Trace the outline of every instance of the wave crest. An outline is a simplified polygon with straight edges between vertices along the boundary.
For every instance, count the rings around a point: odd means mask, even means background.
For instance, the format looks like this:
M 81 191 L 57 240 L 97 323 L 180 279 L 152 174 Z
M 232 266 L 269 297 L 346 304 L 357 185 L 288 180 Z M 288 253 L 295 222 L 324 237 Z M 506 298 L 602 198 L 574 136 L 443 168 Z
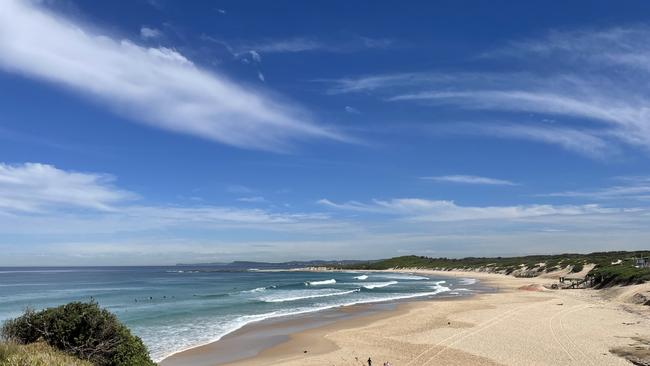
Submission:
M 352 289 L 354 290 L 332 292 L 330 291 L 315 293 L 312 291 L 298 295 L 292 296 L 289 294 L 285 293 L 281 295 L 270 296 L 261 298 L 259 299 L 265 302 L 270 302 L 274 303 L 295 301 L 307 299 L 327 297 L 338 296 L 342 296 L 358 292 L 361 290 L 359 289 Z
M 390 281 L 386 282 L 380 282 L 368 283 L 363 285 L 364 288 L 369 289 L 381 288 L 396 284 L 399 282 L 397 281 Z
M 333 279 L 328 279 L 330 280 L 314 281 L 309 281 L 305 282 L 305 285 L 308 286 L 315 286 L 324 285 L 335 284 L 337 280 Z

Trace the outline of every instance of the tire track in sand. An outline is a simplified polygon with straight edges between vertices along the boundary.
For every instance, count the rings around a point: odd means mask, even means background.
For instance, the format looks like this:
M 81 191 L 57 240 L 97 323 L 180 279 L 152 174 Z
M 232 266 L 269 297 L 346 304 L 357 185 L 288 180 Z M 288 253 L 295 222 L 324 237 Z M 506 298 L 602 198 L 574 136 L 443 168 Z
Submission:
M 405 366 L 410 366 L 428 353 L 433 351 L 437 347 L 442 346 L 443 348 L 439 350 L 431 356 L 425 358 L 424 362 L 417 365 L 425 365 L 433 360 L 445 351 L 464 339 L 491 327 L 499 323 L 515 313 L 532 306 L 537 305 L 536 303 L 523 306 L 518 307 L 506 311 L 491 318 L 475 327 L 463 331 L 452 335 L 428 347 L 422 352 L 406 364 Z M 448 341 L 451 342 L 447 344 L 442 344 Z

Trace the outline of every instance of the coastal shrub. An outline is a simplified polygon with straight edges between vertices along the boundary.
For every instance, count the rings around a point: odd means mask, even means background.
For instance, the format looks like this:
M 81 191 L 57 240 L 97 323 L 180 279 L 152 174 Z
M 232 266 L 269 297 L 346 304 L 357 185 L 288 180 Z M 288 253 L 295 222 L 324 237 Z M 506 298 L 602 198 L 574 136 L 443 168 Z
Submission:
M 26 345 L 20 345 L 13 343 L 0 343 L 0 366 L 93 366 L 90 362 L 82 360 L 57 350 L 43 342 L 39 342 Z
M 106 310 L 101 308 L 95 303 L 72 302 L 68 304 L 36 312 L 29 310 L 23 315 L 15 319 L 7 321 L 2 328 L 2 334 L 5 339 L 20 344 L 29 344 L 38 341 L 42 341 L 55 348 L 69 354 L 74 355 L 81 359 L 86 360 L 97 366 L 154 366 L 155 364 L 149 357 L 147 349 L 140 339 L 130 333 L 129 329 L 120 322 L 115 315 Z
M 611 265 L 607 266 L 598 266 L 591 271 L 588 275 L 593 276 L 596 287 L 600 288 L 618 285 L 627 285 L 643 283 L 649 281 L 650 281 L 650 269 L 646 268 L 636 268 L 632 265 Z
M 594 284 L 600 287 L 638 283 L 650 281 L 650 269 L 635 268 L 633 258 L 639 258 L 650 257 L 650 251 L 613 251 L 609 252 L 598 252 L 586 254 L 574 254 L 570 253 L 550 255 L 536 255 L 516 257 L 494 257 L 438 258 L 418 256 L 404 256 L 387 259 L 341 265 L 334 268 L 360 270 L 383 270 L 391 268 L 416 268 L 446 270 L 459 269 L 478 270 L 511 274 L 523 265 L 529 268 L 536 267 L 537 274 L 563 269 L 570 269 L 574 273 L 581 272 L 586 264 L 595 264 L 595 267 L 587 274 L 594 279 Z M 536 264 L 545 262 L 545 268 Z M 618 265 L 611 265 L 618 262 Z
M 582 271 L 584 267 L 585 266 L 581 263 L 578 263 L 572 266 L 571 273 L 577 273 Z

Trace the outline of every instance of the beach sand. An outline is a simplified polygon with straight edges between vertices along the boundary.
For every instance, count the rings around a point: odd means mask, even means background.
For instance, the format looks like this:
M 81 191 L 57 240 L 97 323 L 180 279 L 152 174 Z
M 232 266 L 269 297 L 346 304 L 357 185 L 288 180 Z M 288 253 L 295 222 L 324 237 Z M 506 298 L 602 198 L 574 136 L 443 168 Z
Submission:
M 394 366 L 426 365 L 630 365 L 631 363 L 611 352 L 614 348 L 635 350 L 640 341 L 650 339 L 650 307 L 625 302 L 634 291 L 649 290 L 649 285 L 605 290 L 546 290 L 541 285 L 556 282 L 555 278 L 517 278 L 504 275 L 481 273 L 418 271 L 429 274 L 475 278 L 498 289 L 498 292 L 462 298 L 451 301 L 419 301 L 401 304 L 394 310 L 339 321 L 319 327 L 296 332 L 284 340 L 250 357 L 228 364 L 232 366 L 281 365 L 293 366 L 326 365 L 367 365 L 366 360 L 371 357 L 375 366 L 388 361 Z M 209 359 L 217 343 L 176 354 L 175 361 L 192 366 L 191 356 L 201 355 L 202 359 Z

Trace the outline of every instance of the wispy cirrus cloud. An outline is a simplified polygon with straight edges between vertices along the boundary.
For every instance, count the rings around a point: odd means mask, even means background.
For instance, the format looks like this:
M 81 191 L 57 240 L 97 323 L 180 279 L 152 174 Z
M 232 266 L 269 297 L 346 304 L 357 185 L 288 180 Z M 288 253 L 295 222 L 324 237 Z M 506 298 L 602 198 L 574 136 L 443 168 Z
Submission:
M 329 48 L 325 43 L 313 39 L 305 38 L 288 38 L 290 39 L 268 40 L 264 42 L 250 43 L 239 46 L 242 49 L 250 49 L 265 53 L 295 53 L 327 49 Z
M 486 52 L 480 56 L 487 58 L 516 57 L 523 57 L 530 60 L 529 56 L 533 55 L 543 58 L 554 58 L 558 65 L 574 64 L 577 60 L 583 62 L 582 66 L 592 69 L 600 69 L 611 66 L 626 66 L 650 72 L 650 45 L 646 42 L 650 26 L 641 24 L 636 25 L 612 27 L 604 29 L 583 29 L 558 31 L 552 30 L 542 37 L 534 39 L 514 40 L 504 47 Z
M 416 198 L 399 198 L 387 200 L 374 200 L 368 204 L 356 201 L 351 201 L 343 203 L 336 203 L 326 199 L 322 199 L 317 202 L 321 205 L 336 209 L 370 213 L 401 216 L 409 220 L 421 222 L 444 222 L 486 220 L 513 220 L 549 216 L 572 216 L 622 213 L 624 209 L 602 207 L 594 204 L 582 205 L 556 205 L 540 204 L 509 206 L 459 206 L 454 201 L 442 200 L 431 200 Z
M 326 39 L 311 37 L 301 37 L 281 38 L 254 40 L 226 40 L 212 35 L 202 34 L 200 38 L 204 41 L 217 45 L 221 48 L 234 59 L 247 64 L 261 64 L 263 55 L 278 54 L 323 53 L 343 54 L 359 52 L 367 50 L 377 50 L 386 49 L 392 47 L 397 43 L 394 40 L 386 38 L 374 38 L 355 35 L 341 38 Z
M 382 49 L 390 47 L 396 44 L 394 40 L 386 38 L 375 38 L 359 36 L 354 36 L 330 41 L 315 38 L 303 37 L 297 37 L 281 39 L 269 39 L 253 42 L 237 42 L 235 46 L 230 47 L 239 53 L 254 50 L 261 53 L 292 53 L 315 52 L 344 53 L 355 52 L 370 49 Z
M 187 134 L 243 148 L 270 150 L 284 150 L 297 140 L 312 138 L 335 140 L 346 140 L 340 133 L 316 123 L 307 111 L 293 103 L 269 96 L 266 92 L 245 87 L 234 82 L 222 75 L 203 69 L 172 48 L 146 48 L 127 40 L 113 38 L 67 18 L 51 13 L 30 2 L 4 0 L 0 14 L 0 69 L 55 84 L 100 102 L 138 122 L 169 131 Z
M 267 203 L 268 201 L 267 199 L 261 196 L 251 196 L 247 197 L 241 197 L 236 200 L 240 202 L 253 203 Z
M 519 185 L 511 181 L 500 179 L 485 177 L 469 175 L 446 175 L 444 176 L 439 176 L 421 177 L 421 179 L 434 181 L 439 182 L 457 183 L 464 184 L 487 185 L 497 185 L 514 186 Z
M 650 177 L 621 177 L 617 180 L 623 181 L 618 184 L 607 187 L 595 189 L 590 189 L 556 192 L 545 194 L 540 194 L 537 196 L 572 198 L 602 200 L 617 200 L 650 201 Z
M 451 135 L 491 137 L 505 139 L 517 139 L 556 145 L 568 151 L 594 159 L 603 160 L 620 155 L 620 150 L 618 146 L 609 141 L 605 133 L 590 128 L 565 126 L 557 124 L 527 122 L 516 123 L 493 120 L 489 123 L 467 122 L 444 123 L 438 124 L 433 128 L 425 129 L 431 134 L 444 136 Z
M 492 62 L 502 62 L 517 66 L 523 72 L 419 72 L 370 75 L 329 80 L 320 80 L 328 84 L 327 92 L 331 94 L 358 93 L 370 93 L 384 100 L 400 103 L 412 102 L 427 107 L 456 111 L 457 120 L 467 120 L 464 111 L 483 110 L 482 123 L 489 125 L 483 129 L 489 135 L 513 138 L 521 138 L 554 144 L 590 157 L 603 158 L 616 152 L 622 145 L 650 152 L 650 96 L 644 87 L 650 80 L 650 45 L 646 42 L 650 34 L 650 26 L 632 26 L 600 30 L 556 31 L 537 39 L 512 42 L 503 48 L 483 54 L 482 58 L 490 57 Z M 547 115 L 557 122 L 553 125 L 539 122 Z M 490 118 L 496 127 L 498 133 L 490 133 Z

